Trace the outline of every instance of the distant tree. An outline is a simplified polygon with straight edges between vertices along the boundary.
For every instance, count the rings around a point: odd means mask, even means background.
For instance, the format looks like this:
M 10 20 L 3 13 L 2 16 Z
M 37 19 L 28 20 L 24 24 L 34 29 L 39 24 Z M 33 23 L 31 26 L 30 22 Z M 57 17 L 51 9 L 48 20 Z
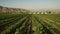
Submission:
M 19 13 L 21 11 L 19 8 Z
M 14 14 L 16 10 L 15 11 L 15 7 L 13 10 Z
M 50 14 L 51 12 L 52 11 L 47 12 Z
M 46 11 L 47 13 L 49 12 L 47 11 Z
M 9 13 L 9 8 L 7 8 L 7 13 Z
M 2 12 L 2 10 L 3 6 L 0 6 L 1 11 L 0 12 L 1 14 Z

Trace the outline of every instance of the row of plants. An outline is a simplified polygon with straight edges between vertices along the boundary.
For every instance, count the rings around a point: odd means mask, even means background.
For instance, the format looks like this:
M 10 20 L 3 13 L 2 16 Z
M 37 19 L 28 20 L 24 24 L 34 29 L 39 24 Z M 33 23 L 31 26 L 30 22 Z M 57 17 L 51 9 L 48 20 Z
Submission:
M 23 23 L 23 20 L 26 20 L 27 17 L 26 16 L 28 16 L 27 14 L 17 14 L 17 15 L 15 15 L 16 17 L 13 18 L 8 18 L 8 19 L 12 19 L 8 21 L 8 22 L 6 21 L 6 23 L 5 22 L 2 22 L 2 25 L 0 26 L 0 32 L 1 34 L 7 34 L 9 31 L 12 32 L 11 30 L 14 30 L 15 31 L 15 26 L 17 28 L 19 23 L 18 21 L 22 21 L 21 23 Z M 18 17 L 17 15 L 19 15 Z M 14 16 L 14 15 L 13 16 Z M 18 23 L 17 22 L 18 22 Z M 17 25 L 17 26 L 16 26 Z
M 17 28 L 21 26 L 26 19 L 28 17 L 25 17 L 21 19 L 17 22 L 11 25 L 3 31 L 2 30 L 1 34 L 14 34 Z
M 47 19 L 50 19 L 48 18 L 49 16 L 46 18 L 47 15 L 39 15 L 37 16 L 41 19 L 40 22 L 42 19 L 42 23 L 44 21 L 47 26 L 48 24 L 48 27 L 58 34 L 59 34 L 60 34 L 59 32 L 60 32 L 59 28 L 60 30 L 60 26 L 58 26 L 56 22 L 53 22 Z M 52 18 L 51 16 L 50 18 Z M 53 19 L 54 19 L 54 18 L 53 17 Z
M 35 18 L 38 22 L 39 23 L 43 26 L 43 28 L 44 32 L 42 33 L 47 34 L 56 34 L 52 29 L 51 30 L 49 26 L 48 28 L 48 25 L 42 20 L 37 16 L 37 18 L 35 14 L 35 17 Z
M 58 15 L 60 14 L 56 15 L 56 14 L 52 15 L 48 16 L 50 15 L 43 15 L 39 17 L 48 22 L 48 24 L 49 24 L 60 30 L 60 22 L 59 21 L 60 19 L 59 19 L 56 18 L 59 17 L 60 18 Z M 52 19 L 56 19 L 58 20 L 54 20 Z M 54 16 L 58 16 L 56 17 Z

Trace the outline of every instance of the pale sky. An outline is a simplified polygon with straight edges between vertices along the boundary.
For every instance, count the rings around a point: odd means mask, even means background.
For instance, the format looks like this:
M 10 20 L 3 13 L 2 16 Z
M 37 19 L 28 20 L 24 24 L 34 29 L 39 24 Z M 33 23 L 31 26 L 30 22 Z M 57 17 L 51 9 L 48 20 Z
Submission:
M 30 9 L 46 9 L 44 8 L 49 9 L 60 9 L 60 0 L 0 0 L 0 6 L 4 6 L 9 7 L 19 8 Z

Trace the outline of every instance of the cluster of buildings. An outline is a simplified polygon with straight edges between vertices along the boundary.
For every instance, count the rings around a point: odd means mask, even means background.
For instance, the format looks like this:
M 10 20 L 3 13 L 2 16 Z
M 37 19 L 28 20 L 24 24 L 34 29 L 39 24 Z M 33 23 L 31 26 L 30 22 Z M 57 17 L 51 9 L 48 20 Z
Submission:
M 35 11 L 37 12 L 33 11 L 30 11 L 25 9 L 17 8 L 12 8 L 0 6 L 0 13 L 24 13 L 35 14 L 59 14 L 60 12 L 60 11 L 49 11 L 51 10 L 47 11 Z
M 27 12 L 28 10 L 17 8 L 11 8 L 0 6 L 0 13 L 18 13 Z

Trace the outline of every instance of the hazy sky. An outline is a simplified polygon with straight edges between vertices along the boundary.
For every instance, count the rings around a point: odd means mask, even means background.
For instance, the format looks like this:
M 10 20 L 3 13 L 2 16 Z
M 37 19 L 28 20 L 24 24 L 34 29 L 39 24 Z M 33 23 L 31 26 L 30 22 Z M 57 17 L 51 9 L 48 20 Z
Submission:
M 13 7 L 17 8 L 15 7 L 19 8 L 23 8 L 26 9 L 24 8 L 29 9 L 46 9 L 44 8 L 49 9 L 53 8 L 54 9 L 58 9 L 59 8 L 60 10 L 60 0 L 0 0 L 0 5 L 3 6 L 9 7 Z

